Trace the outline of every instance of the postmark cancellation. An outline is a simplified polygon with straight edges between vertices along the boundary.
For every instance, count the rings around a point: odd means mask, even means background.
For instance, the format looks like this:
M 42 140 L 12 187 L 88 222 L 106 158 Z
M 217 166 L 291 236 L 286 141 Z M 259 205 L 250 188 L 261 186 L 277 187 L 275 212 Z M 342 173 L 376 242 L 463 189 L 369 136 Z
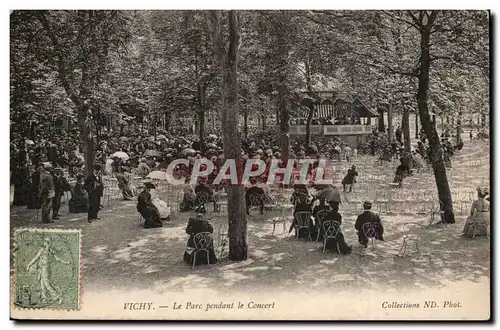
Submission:
M 51 309 L 76 310 L 80 309 L 81 275 L 81 230 L 27 228 L 15 230 L 14 237 L 14 270 L 12 306 L 16 309 Z

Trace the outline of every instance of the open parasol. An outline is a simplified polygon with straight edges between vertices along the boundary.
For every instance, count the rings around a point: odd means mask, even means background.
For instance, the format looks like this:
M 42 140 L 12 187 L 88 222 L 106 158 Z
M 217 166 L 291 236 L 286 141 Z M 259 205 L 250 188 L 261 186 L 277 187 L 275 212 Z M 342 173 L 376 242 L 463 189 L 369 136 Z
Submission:
M 114 153 L 111 156 L 111 158 L 117 157 L 121 159 L 125 160 L 129 159 L 129 155 L 126 153 L 122 151 L 118 151 Z
M 167 137 L 165 135 L 161 134 L 157 136 L 157 139 L 160 140 L 167 140 Z
M 339 191 L 335 188 L 331 187 L 329 188 L 323 189 L 323 190 L 319 192 L 316 196 L 318 198 L 326 198 L 324 199 L 328 202 L 332 201 L 336 202 L 341 203 L 341 197 Z
M 167 175 L 167 173 L 163 171 L 152 171 L 145 177 L 147 178 L 155 180 L 167 181 L 168 180 Z
M 189 155 L 193 156 L 197 153 L 196 152 L 194 149 L 190 148 L 186 148 L 181 151 L 182 155 L 186 156 Z

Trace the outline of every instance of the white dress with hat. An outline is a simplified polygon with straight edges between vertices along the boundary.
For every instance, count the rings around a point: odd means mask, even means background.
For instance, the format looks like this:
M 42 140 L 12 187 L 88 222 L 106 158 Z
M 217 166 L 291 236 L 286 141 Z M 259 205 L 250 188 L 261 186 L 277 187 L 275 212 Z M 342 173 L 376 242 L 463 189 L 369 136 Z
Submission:
M 167 205 L 167 203 L 159 198 L 158 194 L 156 190 L 157 189 L 151 189 L 150 192 L 152 200 L 152 202 L 157 208 L 159 212 L 160 216 L 161 219 L 165 219 L 169 217 L 171 213 L 171 207 Z

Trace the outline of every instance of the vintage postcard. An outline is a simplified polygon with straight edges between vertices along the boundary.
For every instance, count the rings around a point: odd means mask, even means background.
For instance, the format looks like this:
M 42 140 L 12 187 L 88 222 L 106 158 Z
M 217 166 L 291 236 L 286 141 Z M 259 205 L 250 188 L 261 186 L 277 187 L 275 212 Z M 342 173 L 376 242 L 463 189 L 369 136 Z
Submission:
M 10 159 L 11 319 L 20 320 L 484 320 L 491 318 L 490 169 L 490 13 L 485 10 L 12 10 L 10 14 Z

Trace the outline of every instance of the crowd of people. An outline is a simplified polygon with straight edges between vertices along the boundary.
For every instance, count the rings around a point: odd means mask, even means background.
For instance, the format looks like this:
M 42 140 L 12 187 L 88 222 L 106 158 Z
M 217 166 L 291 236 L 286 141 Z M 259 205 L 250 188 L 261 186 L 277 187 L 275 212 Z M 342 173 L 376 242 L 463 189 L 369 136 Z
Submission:
M 100 203 L 105 191 L 103 176 L 115 177 L 124 200 L 137 201 L 137 210 L 144 219 L 144 228 L 161 227 L 163 221 L 169 221 L 171 211 L 169 206 L 159 198 L 154 183 L 147 179 L 153 171 L 166 169 L 174 159 L 184 158 L 189 160 L 189 166 L 177 165 L 174 174 L 178 177 L 184 176 L 187 183 L 196 159 L 207 158 L 215 163 L 215 170 L 206 177 L 200 177 L 194 186 L 186 185 L 183 198 L 178 207 L 180 212 L 195 211 L 198 217 L 190 219 L 187 231 L 191 238 L 201 230 L 210 230 L 209 226 L 204 224 L 205 202 L 212 202 L 215 211 L 218 207 L 215 190 L 223 189 L 224 181 L 221 186 L 211 186 L 224 162 L 221 138 L 214 134 L 207 134 L 203 143 L 187 131 L 167 132 L 159 130 L 155 136 L 141 131 L 121 137 L 118 132 L 104 131 L 96 138 L 95 163 L 91 174 L 86 173 L 83 152 L 80 146 L 78 130 L 60 131 L 41 131 L 36 138 L 26 139 L 16 135 L 11 141 L 11 169 L 14 188 L 14 205 L 41 210 L 41 222 L 51 223 L 59 219 L 62 195 L 68 191 L 72 194 L 68 204 L 70 213 L 87 213 L 88 223 L 99 220 L 99 210 L 103 207 Z M 412 175 L 413 170 L 423 167 L 430 162 L 430 149 L 425 134 L 421 133 L 419 143 L 410 151 L 404 151 L 401 130 L 398 126 L 394 139 L 390 143 L 387 133 L 374 131 L 367 143 L 351 146 L 337 137 L 315 137 L 312 144 L 306 145 L 301 138 L 293 138 L 289 153 L 298 171 L 299 159 L 316 159 L 308 174 L 312 176 L 321 158 L 349 162 L 360 153 L 367 153 L 384 161 L 391 161 L 399 158 L 400 164 L 396 167 L 394 182 L 401 186 L 405 177 Z M 260 177 L 251 180 L 246 192 L 245 200 L 247 213 L 255 203 L 250 196 L 260 196 L 259 211 L 263 214 L 265 201 L 273 198 L 266 187 L 258 184 L 266 181 L 271 160 L 281 158 L 282 152 L 278 135 L 267 132 L 261 132 L 250 137 L 241 139 L 243 165 L 249 159 L 261 159 L 267 164 L 266 169 Z M 296 227 L 296 218 L 289 229 L 297 231 L 297 237 L 316 237 L 321 240 L 325 235 L 318 214 L 324 215 L 323 221 L 334 221 L 341 225 L 342 217 L 339 211 L 340 200 L 334 201 L 310 195 L 306 186 L 295 185 L 291 202 L 294 206 L 294 215 L 298 212 L 310 212 L 308 231 Z M 367 246 L 362 227 L 366 221 L 377 223 L 377 238 L 382 240 L 383 230 L 379 217 L 370 211 L 371 206 L 368 201 L 364 206 L 366 212 L 359 216 L 356 225 L 360 244 Z M 446 166 L 451 167 L 451 159 L 455 151 L 462 149 L 463 141 L 453 146 L 448 133 L 444 132 L 440 139 Z M 473 206 L 470 219 L 485 219 L 488 207 L 484 190 Z M 352 165 L 342 181 L 343 191 L 349 193 L 358 177 L 356 166 Z M 326 248 L 334 247 L 342 253 L 350 253 L 350 248 L 341 235 Z M 131 180 L 132 175 L 141 178 L 141 185 L 134 186 Z M 470 220 L 463 230 L 467 234 L 474 220 Z M 192 261 L 187 250 L 185 260 Z M 204 203 L 198 200 L 202 194 Z

